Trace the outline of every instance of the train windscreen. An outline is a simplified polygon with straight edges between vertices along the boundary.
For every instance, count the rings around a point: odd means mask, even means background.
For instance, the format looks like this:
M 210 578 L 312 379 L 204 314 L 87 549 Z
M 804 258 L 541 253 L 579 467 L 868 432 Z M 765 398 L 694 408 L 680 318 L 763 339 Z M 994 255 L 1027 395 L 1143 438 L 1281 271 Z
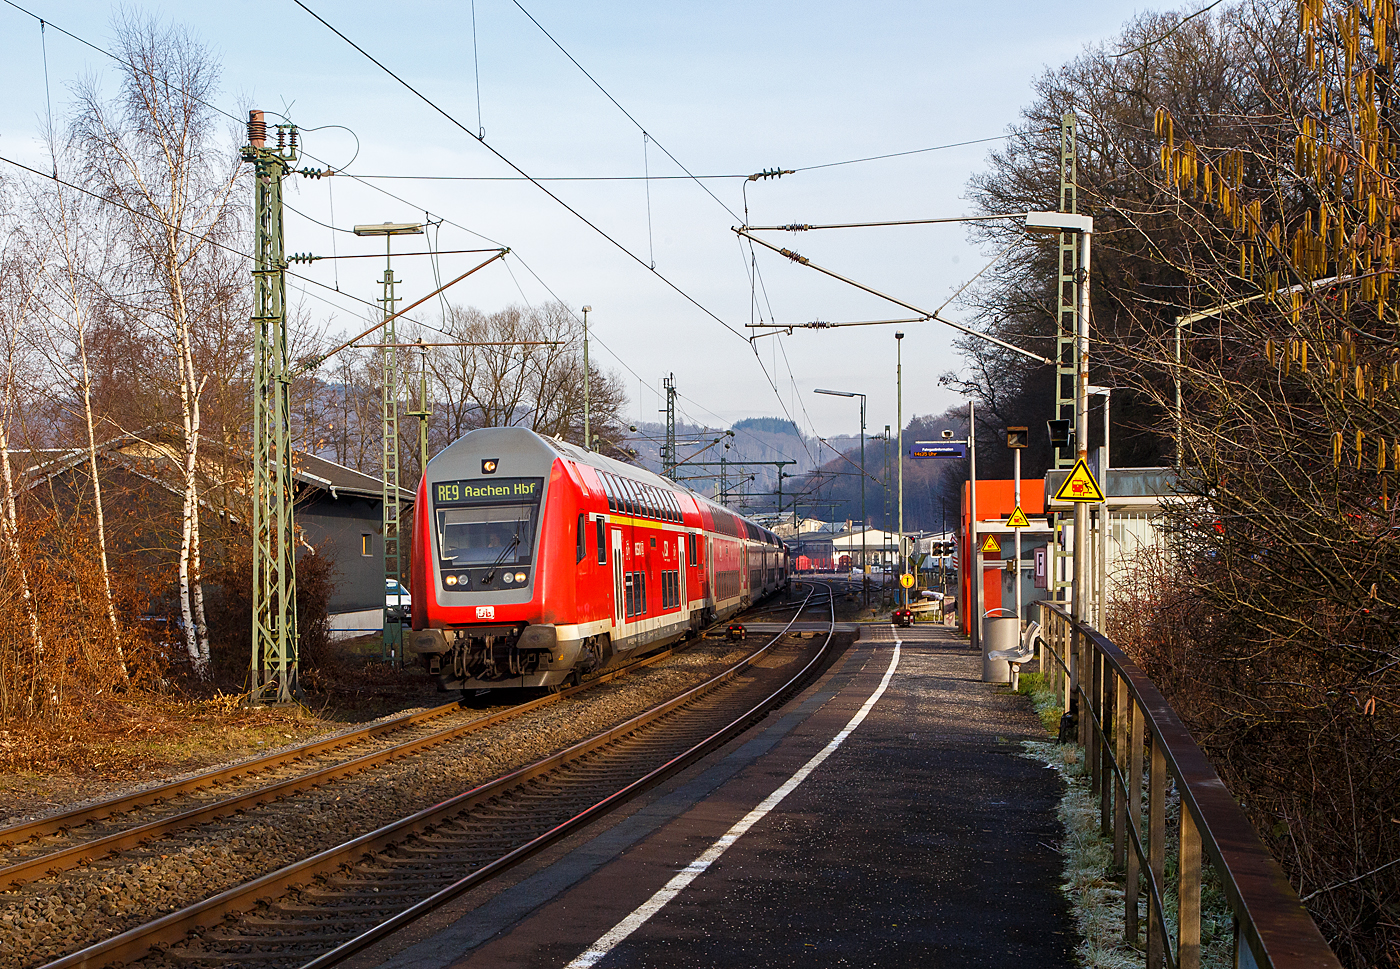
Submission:
M 505 479 L 490 482 L 474 481 L 440 482 L 433 485 L 434 506 L 439 553 L 442 563 L 455 566 L 524 564 L 530 562 L 543 487 L 543 478 Z

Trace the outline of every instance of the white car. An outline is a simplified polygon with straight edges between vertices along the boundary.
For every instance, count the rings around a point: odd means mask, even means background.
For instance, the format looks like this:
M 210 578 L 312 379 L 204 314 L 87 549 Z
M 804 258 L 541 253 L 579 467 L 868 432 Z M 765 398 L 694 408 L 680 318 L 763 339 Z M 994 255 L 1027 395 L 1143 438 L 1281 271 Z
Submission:
M 409 590 L 396 579 L 385 578 L 386 596 L 385 604 L 391 618 L 406 619 L 410 616 L 411 608 L 411 598 Z

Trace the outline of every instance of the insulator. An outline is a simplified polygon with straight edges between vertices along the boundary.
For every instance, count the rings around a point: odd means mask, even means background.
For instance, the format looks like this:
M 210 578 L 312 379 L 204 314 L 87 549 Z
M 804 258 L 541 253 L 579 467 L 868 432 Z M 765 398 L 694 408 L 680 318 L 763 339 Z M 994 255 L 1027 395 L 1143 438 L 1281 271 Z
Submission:
M 286 131 L 284 127 L 278 125 L 277 132 L 277 148 L 279 152 L 282 152 L 285 148 Z
M 261 148 L 265 145 L 267 133 L 267 127 L 263 112 L 259 110 L 250 110 L 247 127 L 249 144 L 256 148 Z
M 310 253 L 296 253 L 288 256 L 288 261 L 292 263 L 310 263 L 321 258 Z
M 293 153 L 296 152 L 298 145 L 298 130 L 294 125 L 290 130 L 290 148 Z

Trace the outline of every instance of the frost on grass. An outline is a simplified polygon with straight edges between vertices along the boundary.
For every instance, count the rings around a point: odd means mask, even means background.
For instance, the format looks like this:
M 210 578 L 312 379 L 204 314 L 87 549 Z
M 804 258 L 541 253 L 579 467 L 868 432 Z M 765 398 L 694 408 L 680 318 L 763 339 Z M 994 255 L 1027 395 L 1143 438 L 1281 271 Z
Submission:
M 1091 969 L 1125 969 L 1141 965 L 1143 954 L 1124 941 L 1122 932 L 1124 901 L 1123 888 L 1116 882 L 1111 843 L 1100 835 L 1097 799 L 1091 793 L 1081 751 L 1076 746 L 1030 741 L 1025 744 L 1028 756 L 1056 770 L 1065 781 L 1066 789 L 1057 811 L 1065 835 L 1061 847 L 1064 860 L 1062 888 L 1069 900 L 1079 938 L 1075 953 L 1080 964 Z

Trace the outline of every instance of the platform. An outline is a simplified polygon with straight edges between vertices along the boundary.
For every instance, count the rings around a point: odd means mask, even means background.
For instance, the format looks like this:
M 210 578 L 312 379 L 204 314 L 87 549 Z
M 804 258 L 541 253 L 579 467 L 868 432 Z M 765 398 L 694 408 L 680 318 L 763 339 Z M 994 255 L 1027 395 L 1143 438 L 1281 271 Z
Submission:
M 620 813 L 556 846 L 510 874 L 508 882 L 444 908 L 355 962 L 356 967 L 439 969 L 450 967 L 832 966 L 931 967 L 1007 966 L 1070 967 L 1075 939 L 1065 899 L 1058 890 L 1062 860 L 1054 847 L 1062 837 L 1054 811 L 1062 785 L 1056 773 L 1021 755 L 1021 740 L 1045 736 L 1026 700 L 980 682 L 980 658 L 944 627 L 863 626 L 860 638 L 817 682 L 762 724 Z

